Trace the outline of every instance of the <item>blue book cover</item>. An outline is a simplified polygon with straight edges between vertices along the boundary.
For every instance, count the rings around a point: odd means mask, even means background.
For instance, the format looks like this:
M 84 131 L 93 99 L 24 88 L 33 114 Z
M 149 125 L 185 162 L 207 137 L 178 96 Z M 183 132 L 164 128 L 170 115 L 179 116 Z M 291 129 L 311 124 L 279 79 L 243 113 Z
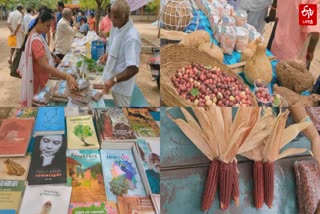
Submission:
M 39 107 L 35 125 L 34 128 L 34 136 L 50 134 L 65 134 L 65 128 L 64 111 L 64 107 Z
M 18 213 L 14 210 L 0 210 L 0 214 L 15 214 Z
M 105 188 L 107 192 L 107 201 L 117 202 L 117 196 L 147 196 L 143 183 L 141 178 L 131 149 L 127 150 L 100 150 L 101 156 L 102 165 L 104 180 Z

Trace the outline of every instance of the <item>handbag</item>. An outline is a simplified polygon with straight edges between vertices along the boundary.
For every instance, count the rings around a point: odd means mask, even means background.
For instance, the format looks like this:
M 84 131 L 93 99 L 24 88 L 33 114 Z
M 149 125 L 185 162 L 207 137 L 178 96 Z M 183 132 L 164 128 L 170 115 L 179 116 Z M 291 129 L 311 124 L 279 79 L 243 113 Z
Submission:
M 14 48 L 17 46 L 17 41 L 16 36 L 8 36 L 8 46 Z
M 26 42 L 28 37 L 28 35 L 26 35 L 24 42 L 20 49 L 16 49 L 16 53 L 13 60 L 12 64 L 10 66 L 10 76 L 18 78 L 22 79 L 21 78 L 21 77 L 19 73 L 17 71 L 18 68 L 20 63 L 21 57 L 24 51 Z

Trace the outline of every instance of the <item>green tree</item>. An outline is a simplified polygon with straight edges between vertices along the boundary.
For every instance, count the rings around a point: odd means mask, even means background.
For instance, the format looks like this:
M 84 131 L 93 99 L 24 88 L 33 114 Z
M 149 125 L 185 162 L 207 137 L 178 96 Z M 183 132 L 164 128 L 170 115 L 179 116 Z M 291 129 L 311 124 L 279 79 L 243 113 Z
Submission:
M 160 9 L 160 0 L 155 0 L 151 2 L 146 5 L 144 9 L 145 9 L 145 11 L 149 12 L 153 12 Z
M 89 137 L 93 135 L 93 131 L 92 131 L 90 126 L 88 125 L 78 125 L 74 128 L 73 132 L 75 135 L 76 136 L 83 142 L 86 147 L 91 145 L 93 144 L 89 144 L 85 141 L 87 137 Z
M 117 196 L 121 196 L 128 193 L 128 190 L 129 186 L 124 176 L 118 176 L 114 178 L 113 178 L 111 182 L 109 182 L 110 186 L 111 186 L 110 190 L 113 194 Z

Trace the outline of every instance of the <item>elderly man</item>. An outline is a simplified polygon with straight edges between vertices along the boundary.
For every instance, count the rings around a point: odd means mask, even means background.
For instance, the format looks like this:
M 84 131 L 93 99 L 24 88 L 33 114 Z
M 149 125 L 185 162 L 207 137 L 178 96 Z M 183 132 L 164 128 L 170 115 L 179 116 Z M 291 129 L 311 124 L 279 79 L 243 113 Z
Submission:
M 100 59 L 101 62 L 106 63 L 103 74 L 104 84 L 104 93 L 108 93 L 112 87 L 112 94 L 115 106 L 124 107 L 130 106 L 133 91 L 135 83 L 135 76 L 139 71 L 141 44 L 140 35 L 134 26 L 132 21 L 130 18 L 130 7 L 126 0 L 116 0 L 111 7 L 111 18 L 114 29 L 111 32 L 108 42 L 107 54 L 103 55 Z
M 72 13 L 71 9 L 67 8 L 65 8 L 62 12 L 62 18 L 59 22 L 57 26 L 55 38 L 55 53 L 56 51 L 58 57 L 61 59 L 65 56 L 70 49 L 74 38 L 77 31 L 77 27 L 72 27 L 70 26 L 70 22 L 72 19 Z
M 10 58 L 8 61 L 9 64 L 12 64 L 12 58 L 15 51 L 15 49 L 20 49 L 22 45 L 24 40 L 23 21 L 23 14 L 22 12 L 23 8 L 22 4 L 18 4 L 15 11 L 11 13 L 10 14 L 7 22 L 10 33 L 12 36 L 16 36 L 17 43 L 16 46 L 17 47 L 11 48 Z

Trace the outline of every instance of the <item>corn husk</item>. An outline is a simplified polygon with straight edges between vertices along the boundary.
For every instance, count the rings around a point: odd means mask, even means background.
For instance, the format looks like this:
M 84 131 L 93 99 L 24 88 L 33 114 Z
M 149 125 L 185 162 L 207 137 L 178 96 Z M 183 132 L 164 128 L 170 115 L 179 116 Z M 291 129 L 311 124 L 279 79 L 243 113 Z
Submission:
M 289 112 L 287 109 L 285 112 L 281 113 L 278 115 L 277 120 L 274 127 L 273 128 L 271 133 L 266 142 L 266 145 L 263 151 L 263 160 L 266 162 L 273 162 L 281 158 L 287 157 L 288 156 L 297 154 L 302 153 L 307 151 L 306 149 L 298 148 L 291 148 L 284 151 L 280 154 L 280 150 L 299 134 L 300 131 L 302 131 L 312 124 L 310 121 L 306 122 L 301 122 L 297 124 L 292 125 L 286 128 L 285 127 L 285 123 L 287 119 Z

